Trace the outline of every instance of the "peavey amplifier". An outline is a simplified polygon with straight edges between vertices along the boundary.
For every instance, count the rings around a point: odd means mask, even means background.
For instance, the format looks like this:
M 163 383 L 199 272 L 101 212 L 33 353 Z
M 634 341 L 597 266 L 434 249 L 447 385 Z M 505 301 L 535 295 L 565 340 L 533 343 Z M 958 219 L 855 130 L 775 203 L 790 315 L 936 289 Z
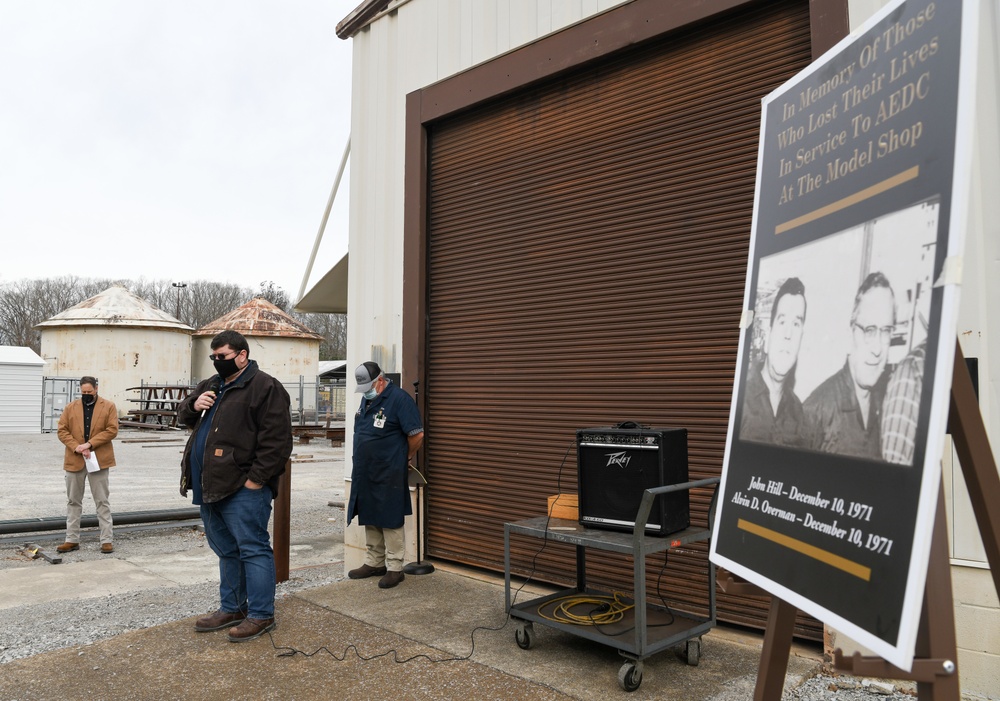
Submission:
M 688 475 L 687 430 L 678 428 L 633 428 L 600 427 L 577 430 L 578 462 L 579 522 L 588 527 L 630 531 L 634 530 L 636 515 L 644 492 L 647 488 L 687 482 Z M 689 493 L 684 490 L 655 497 L 645 532 L 651 535 L 666 535 L 690 526 Z

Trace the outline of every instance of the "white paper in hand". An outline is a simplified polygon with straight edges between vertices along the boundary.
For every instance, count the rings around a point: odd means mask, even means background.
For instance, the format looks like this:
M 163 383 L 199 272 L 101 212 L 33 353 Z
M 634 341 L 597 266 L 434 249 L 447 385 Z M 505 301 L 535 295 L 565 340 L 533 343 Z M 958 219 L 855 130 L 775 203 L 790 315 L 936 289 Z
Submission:
M 91 451 L 89 457 L 85 457 L 85 465 L 88 472 L 97 472 L 100 468 L 96 456 L 95 452 Z

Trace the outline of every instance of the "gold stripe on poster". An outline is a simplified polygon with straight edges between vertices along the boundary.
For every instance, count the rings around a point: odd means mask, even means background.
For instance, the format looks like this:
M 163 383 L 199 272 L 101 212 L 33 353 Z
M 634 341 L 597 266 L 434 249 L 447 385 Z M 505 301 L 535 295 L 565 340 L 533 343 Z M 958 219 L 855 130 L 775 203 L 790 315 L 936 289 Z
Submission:
M 775 229 L 775 235 L 779 235 L 797 227 L 858 203 L 880 194 L 906 182 L 916 179 L 919 173 L 919 166 L 914 166 L 906 170 L 849 196 L 836 201 L 801 216 L 778 225 Z
M 787 536 L 765 527 L 755 524 L 744 519 L 738 519 L 737 528 L 754 534 L 834 567 L 866 581 L 870 581 L 871 569 L 847 559 L 806 543 L 798 539 Z

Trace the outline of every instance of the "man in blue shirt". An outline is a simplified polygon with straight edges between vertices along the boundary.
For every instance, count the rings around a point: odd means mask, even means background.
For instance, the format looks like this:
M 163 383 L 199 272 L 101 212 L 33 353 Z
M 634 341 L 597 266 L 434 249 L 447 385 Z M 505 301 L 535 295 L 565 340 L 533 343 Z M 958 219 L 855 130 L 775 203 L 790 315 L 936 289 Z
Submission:
M 357 385 L 356 392 L 364 394 L 355 417 L 354 431 L 352 485 L 347 517 L 348 524 L 357 516 L 359 524 L 365 527 L 366 553 L 364 565 L 348 572 L 349 579 L 359 579 L 382 575 L 377 585 L 382 589 L 394 587 L 403 580 L 404 528 L 405 516 L 412 513 L 409 495 L 407 468 L 410 461 L 422 445 L 424 434 L 421 419 L 414 400 L 403 390 L 395 386 L 385 377 L 377 363 L 369 361 L 357 367 L 355 374 Z

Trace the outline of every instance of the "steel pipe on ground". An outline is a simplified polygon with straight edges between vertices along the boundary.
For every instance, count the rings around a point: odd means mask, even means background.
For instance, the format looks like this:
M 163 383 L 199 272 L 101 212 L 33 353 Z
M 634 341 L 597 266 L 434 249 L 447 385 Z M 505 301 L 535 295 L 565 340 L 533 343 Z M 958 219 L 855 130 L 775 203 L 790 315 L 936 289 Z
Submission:
M 182 509 L 112 513 L 114 525 L 125 525 L 155 523 L 159 522 L 188 520 L 200 518 L 200 508 L 186 508 Z M 4 535 L 66 529 L 66 517 L 42 518 L 0 521 L 0 534 Z M 96 515 L 84 515 L 81 519 L 81 528 L 97 527 L 99 523 Z

